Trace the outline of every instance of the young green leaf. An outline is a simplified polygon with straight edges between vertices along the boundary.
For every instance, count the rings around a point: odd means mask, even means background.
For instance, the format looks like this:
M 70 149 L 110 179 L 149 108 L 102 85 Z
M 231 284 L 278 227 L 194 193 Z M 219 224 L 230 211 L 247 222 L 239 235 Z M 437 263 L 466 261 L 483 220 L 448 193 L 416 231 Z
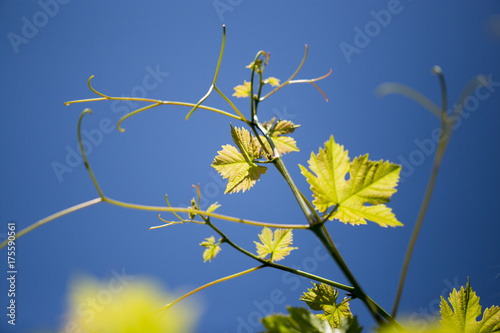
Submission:
M 441 323 L 444 329 L 451 331 L 455 331 L 471 333 L 500 332 L 500 307 L 494 306 L 485 310 L 482 319 L 478 322 L 476 318 L 481 315 L 482 306 L 479 303 L 479 298 L 470 286 L 469 280 L 466 287 L 461 287 L 460 292 L 455 289 L 450 293 L 448 300 L 453 308 L 453 310 L 446 300 L 441 296 Z
M 289 134 L 294 132 L 296 128 L 300 127 L 300 125 L 297 125 L 292 122 L 288 120 L 281 120 L 281 119 L 276 122 L 276 117 L 274 117 L 269 121 L 265 122 L 262 124 L 264 128 L 266 128 L 271 136 L 278 136 L 286 134 Z
M 266 84 L 269 84 L 274 87 L 279 86 L 280 82 L 280 80 L 274 77 L 268 77 L 268 78 L 264 80 L 265 85 Z
M 221 206 L 218 202 L 216 202 L 212 204 L 207 208 L 207 210 L 205 211 L 209 212 L 209 213 L 214 211 Z
M 269 135 L 273 141 L 277 149 L 280 154 L 285 154 L 294 151 L 299 151 L 296 145 L 296 141 L 292 138 L 284 135 L 294 132 L 294 130 L 301 125 L 296 125 L 292 122 L 288 120 L 279 120 L 275 123 L 275 116 L 271 121 L 265 122 L 261 125 L 267 130 Z M 264 143 L 269 151 L 271 151 L 271 147 L 263 135 L 261 138 Z
M 212 236 L 208 238 L 205 238 L 205 241 L 201 242 L 202 243 L 198 244 L 206 248 L 203 254 L 203 256 L 204 262 L 209 261 L 210 261 L 221 251 L 220 242 L 215 243 L 215 239 L 214 236 Z
M 240 150 L 231 145 L 226 145 L 222 146 L 223 150 L 219 151 L 212 164 L 212 166 L 222 175 L 224 179 L 228 178 L 228 182 L 225 193 L 232 193 L 242 191 L 246 191 L 254 185 L 256 181 L 260 179 L 260 175 L 266 173 L 267 169 L 266 167 L 256 165 L 253 160 L 261 157 L 262 153 L 259 146 L 255 142 L 255 138 L 245 129 L 233 128 L 231 125 L 231 133 L 234 141 Z
M 368 160 L 368 155 L 357 157 L 351 164 L 348 154 L 340 144 L 336 144 L 332 135 L 325 145 L 325 150 L 321 149 L 317 155 L 311 152 L 311 157 L 308 162 L 310 171 L 301 165 L 299 165 L 303 174 L 309 183 L 314 197 L 313 203 L 318 211 L 325 213 L 328 208 L 336 206 L 337 210 L 329 217 L 330 221 L 335 218 L 345 223 L 358 224 L 366 224 L 366 220 L 373 221 L 384 227 L 402 225 L 396 218 L 391 209 L 385 205 L 395 191 L 399 178 L 400 166 L 389 162 Z M 346 176 L 349 171 L 349 180 L 346 181 Z
M 303 333 L 305 332 L 310 333 L 331 333 L 332 330 L 329 324 L 325 321 L 320 319 L 306 309 L 301 307 L 300 308 L 288 306 L 287 307 L 289 315 L 279 314 L 271 314 L 262 319 L 262 323 L 266 330 L 261 333 Z
M 241 153 L 249 163 L 256 159 L 260 158 L 262 155 L 262 151 L 260 146 L 258 142 L 254 137 L 247 129 L 243 128 L 236 128 L 231 125 L 231 135 L 234 142 L 238 147 Z
M 244 83 L 243 85 L 239 85 L 235 87 L 234 88 L 235 91 L 232 96 L 234 96 L 238 98 L 245 97 L 249 97 L 251 88 L 250 82 L 244 81 Z
M 332 327 L 340 327 L 341 319 L 352 317 L 348 302 L 345 300 L 339 304 L 336 303 L 338 295 L 338 290 L 329 285 L 322 283 L 313 283 L 314 287 L 305 292 L 299 299 L 306 302 L 306 303 L 312 310 L 319 311 L 323 311 L 325 313 L 316 315 L 320 318 L 329 322 Z
M 292 229 L 276 229 L 273 234 L 270 228 L 265 227 L 262 232 L 258 235 L 261 243 L 254 241 L 256 245 L 259 258 L 264 258 L 270 255 L 270 261 L 274 262 L 281 260 L 288 255 L 293 250 L 298 248 L 290 246 L 294 240 L 293 239 Z

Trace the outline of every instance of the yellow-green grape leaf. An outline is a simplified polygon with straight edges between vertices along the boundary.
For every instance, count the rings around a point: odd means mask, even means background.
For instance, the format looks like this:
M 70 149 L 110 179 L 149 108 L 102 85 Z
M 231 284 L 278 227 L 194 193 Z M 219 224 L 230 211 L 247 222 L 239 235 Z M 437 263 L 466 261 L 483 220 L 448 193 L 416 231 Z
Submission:
M 262 153 L 261 148 L 258 142 L 254 137 L 247 129 L 234 127 L 231 125 L 231 135 L 235 144 L 237 145 L 240 151 L 248 161 L 249 163 L 253 163 L 253 160 L 261 157 Z
M 222 175 L 224 179 L 228 178 L 228 182 L 225 193 L 233 193 L 241 191 L 245 191 L 252 187 L 256 181 L 260 179 L 260 175 L 266 173 L 267 169 L 266 167 L 256 165 L 253 160 L 260 157 L 262 153 L 259 147 L 256 145 L 255 140 L 245 128 L 239 129 L 231 127 L 231 133 L 234 141 L 240 150 L 231 145 L 226 145 L 222 146 L 223 150 L 219 151 L 212 164 L 212 166 Z
M 279 120 L 276 122 L 274 117 L 270 122 L 265 122 L 262 124 L 264 128 L 268 130 L 268 133 L 277 149 L 280 154 L 285 154 L 294 151 L 300 151 L 297 147 L 296 142 L 293 138 L 285 135 L 294 132 L 294 130 L 300 126 L 295 124 L 288 120 Z M 263 135 L 261 138 L 264 143 L 269 151 L 271 151 L 271 147 Z
M 325 312 L 322 314 L 316 314 L 321 319 L 326 320 L 335 328 L 339 327 L 342 319 L 352 317 L 348 302 L 342 302 L 338 304 L 336 302 L 338 295 L 338 290 L 329 285 L 322 283 L 313 283 L 314 287 L 305 292 L 299 299 L 306 302 L 306 303 L 312 310 Z
M 481 315 L 482 306 L 479 303 L 479 298 L 470 286 L 468 280 L 466 287 L 461 287 L 460 292 L 455 289 L 449 295 L 448 302 L 441 296 L 441 318 L 440 322 L 444 329 L 451 331 L 455 331 L 471 333 L 477 333 L 496 332 L 500 331 L 500 307 L 494 306 L 485 310 L 481 320 L 477 322 L 477 317 Z M 450 307 L 450 303 L 453 308 Z
M 216 202 L 212 204 L 207 208 L 207 210 L 205 211 L 209 212 L 209 213 L 214 211 L 221 206 L 218 202 Z
M 293 235 L 291 229 L 276 229 L 273 234 L 270 228 L 265 227 L 259 235 L 258 234 L 261 243 L 254 241 L 255 245 L 256 243 L 258 257 L 265 258 L 270 254 L 270 261 L 275 262 L 283 259 L 293 250 L 298 248 L 296 247 L 291 247 L 293 240 Z
M 242 154 L 237 149 L 237 148 L 231 145 L 222 146 L 223 150 L 219 151 L 212 164 L 213 167 L 222 175 L 224 179 L 228 178 L 228 182 L 225 193 L 233 193 L 241 191 L 246 191 L 254 185 L 256 181 L 260 179 L 260 175 L 266 173 L 267 168 L 262 166 L 258 166 L 254 164 L 249 164 Z
M 324 305 L 324 314 L 319 314 L 317 315 L 320 319 L 328 321 L 332 327 L 339 327 L 342 319 L 352 316 L 352 314 L 349 308 L 348 302 L 343 302 L 333 305 Z
M 400 166 L 389 162 L 368 160 L 368 155 L 358 157 L 351 163 L 347 153 L 342 145 L 336 144 L 332 135 L 330 140 L 325 143 L 325 150 L 321 149 L 317 155 L 311 152 L 311 157 L 308 162 L 310 171 L 301 165 L 299 165 L 303 174 L 309 183 L 314 197 L 313 203 L 318 211 L 325 213 L 329 207 L 337 206 L 337 210 L 329 217 L 330 221 L 335 218 L 344 223 L 356 224 L 366 224 L 366 220 L 372 221 L 383 227 L 403 225 L 396 218 L 391 209 L 385 205 L 396 191 L 396 187 L 399 180 Z M 349 180 L 345 180 L 349 172 Z
M 239 98 L 249 97 L 251 88 L 250 82 L 244 81 L 244 83 L 243 85 L 239 85 L 235 87 L 234 88 L 235 91 L 232 96 Z
M 318 211 L 324 212 L 330 207 L 339 204 L 344 196 L 347 186 L 345 178 L 350 166 L 350 160 L 348 156 L 348 152 L 343 149 L 345 148 L 335 142 L 332 135 L 329 140 L 325 144 L 325 149 L 320 148 L 319 152 L 316 156 L 313 152 L 308 162 L 311 172 L 301 165 L 299 165 L 302 173 L 306 178 L 313 192 L 313 203 Z
M 204 262 L 209 261 L 210 261 L 221 251 L 220 242 L 216 242 L 214 236 L 212 236 L 208 238 L 205 238 L 205 241 L 201 242 L 202 243 L 198 244 L 206 248 L 203 254 L 203 256 Z
M 266 84 L 269 84 L 274 87 L 279 86 L 280 82 L 280 80 L 274 77 L 268 77 L 268 78 L 264 80 L 265 85 Z
M 297 147 L 296 142 L 292 137 L 286 136 L 280 136 L 278 137 L 271 137 L 272 140 L 279 154 L 281 155 L 294 151 L 300 151 Z M 261 135 L 261 137 L 260 135 L 262 141 L 265 145 L 267 149 L 271 152 L 272 150 L 270 146 L 265 137 Z
M 401 226 L 402 224 L 398 221 L 390 208 L 385 205 L 396 191 L 395 187 L 397 186 L 399 180 L 400 166 L 386 161 L 372 161 L 368 160 L 368 155 L 366 155 L 355 158 L 351 165 L 349 173 L 350 177 L 347 183 L 347 191 L 334 217 L 345 223 L 362 224 L 366 224 L 366 220 L 370 220 L 384 227 L 391 226 Z
M 300 125 L 294 124 L 292 121 L 288 120 L 281 120 L 281 119 L 276 122 L 276 117 L 274 117 L 269 121 L 265 121 L 267 122 L 262 123 L 263 127 L 266 128 L 271 136 L 278 136 L 286 134 L 289 134 L 294 132 L 296 128 L 300 127 Z

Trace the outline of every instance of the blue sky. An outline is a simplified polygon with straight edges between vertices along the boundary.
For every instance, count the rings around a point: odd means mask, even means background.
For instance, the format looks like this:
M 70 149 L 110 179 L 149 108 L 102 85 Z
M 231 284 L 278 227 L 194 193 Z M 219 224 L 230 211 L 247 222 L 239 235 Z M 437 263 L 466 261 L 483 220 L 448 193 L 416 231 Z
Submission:
M 440 105 L 439 81 L 430 72 L 433 65 L 441 65 L 446 78 L 450 106 L 455 102 L 466 83 L 475 75 L 486 74 L 493 84 L 471 103 L 446 152 L 429 209 L 412 259 L 400 309 L 422 327 L 429 315 L 436 314 L 440 294 L 447 294 L 454 287 L 465 284 L 468 276 L 484 307 L 500 304 L 500 231 L 497 212 L 500 179 L 499 166 L 500 45 L 499 26 L 500 4 L 495 1 L 426 2 L 406 1 L 336 2 L 324 1 L 61 1 L 0 1 L 1 42 L 0 93 L 3 109 L 0 114 L 1 184 L 0 217 L 2 238 L 6 237 L 8 221 L 15 220 L 19 230 L 52 213 L 98 196 L 83 165 L 77 157 L 77 118 L 85 106 L 94 112 L 84 119 L 83 130 L 95 134 L 88 156 L 104 194 L 122 201 L 163 206 L 166 193 L 174 206 L 187 205 L 194 194 L 191 185 L 199 183 L 207 202 L 219 201 L 221 214 L 279 223 L 306 223 L 283 179 L 272 169 L 248 192 L 224 196 L 224 183 L 210 165 L 221 146 L 231 142 L 228 118 L 200 110 L 185 122 L 186 107 L 161 107 L 140 114 L 123 122 L 124 134 L 109 126 L 135 107 L 126 103 L 101 102 L 64 106 L 64 101 L 96 97 L 86 86 L 90 74 L 96 89 L 113 96 L 140 94 L 157 99 L 197 102 L 211 83 L 220 49 L 222 24 L 227 28 L 226 46 L 217 86 L 229 96 L 233 87 L 249 79 L 250 71 L 245 68 L 259 50 L 272 52 L 266 74 L 285 80 L 293 72 L 303 56 L 305 43 L 309 46 L 309 56 L 298 78 L 318 77 L 333 69 L 332 75 L 318 84 L 329 97 L 328 103 L 311 85 L 290 85 L 260 105 L 260 120 L 278 116 L 302 125 L 294 134 L 301 152 L 286 155 L 283 160 L 300 189 L 312 196 L 297 164 L 306 165 L 311 151 L 317 152 L 331 134 L 348 149 L 351 157 L 367 153 L 375 160 L 384 159 L 403 164 L 403 178 L 390 205 L 404 227 L 385 229 L 372 223 L 355 227 L 332 221 L 328 227 L 343 257 L 367 293 L 387 310 L 391 309 L 407 244 L 422 200 L 432 165 L 432 131 L 440 126 L 437 118 L 414 102 L 402 96 L 375 97 L 375 87 L 387 81 L 409 85 Z M 203 263 L 200 242 L 213 234 L 206 226 L 183 225 L 152 231 L 147 228 L 158 224 L 157 213 L 136 211 L 102 204 L 57 219 L 17 241 L 17 326 L 9 326 L 3 313 L 0 328 L 11 332 L 57 331 L 62 323 L 69 284 L 76 275 L 86 273 L 106 281 L 123 268 L 129 275 L 154 277 L 170 292 L 181 293 L 208 282 L 251 267 L 257 264 L 226 246 L 212 263 Z M 204 310 L 196 332 L 259 332 L 253 321 L 256 313 L 264 313 L 273 290 L 282 291 L 286 301 L 272 306 L 274 311 L 285 311 L 285 305 L 305 305 L 297 299 L 311 283 L 269 268 L 210 288 L 197 295 Z M 312 233 L 296 231 L 293 244 L 300 248 L 282 262 L 346 284 L 346 279 L 322 251 Z M 260 229 L 218 220 L 217 225 L 242 246 L 252 251 Z M 374 324 L 360 301 L 350 305 L 367 328 Z M 230 110 L 220 96 L 212 95 L 204 104 Z M 8 303 L 6 279 L 1 278 L 2 309 Z M 234 103 L 248 115 L 248 100 L 238 99 Z M 68 172 L 58 174 L 53 167 L 58 163 L 66 165 Z M 6 277 L 6 250 L 1 256 L 2 276 Z M 370 28 L 368 39 L 358 35 Z

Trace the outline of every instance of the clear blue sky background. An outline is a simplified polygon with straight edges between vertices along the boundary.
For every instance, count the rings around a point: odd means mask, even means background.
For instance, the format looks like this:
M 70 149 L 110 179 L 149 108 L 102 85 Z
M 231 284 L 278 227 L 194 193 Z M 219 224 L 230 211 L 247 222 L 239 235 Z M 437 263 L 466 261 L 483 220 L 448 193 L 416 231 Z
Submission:
M 0 118 L 1 183 L 0 232 L 5 239 L 8 221 L 15 220 L 19 230 L 48 215 L 98 195 L 82 163 L 75 162 L 59 179 L 53 169 L 54 162 L 66 164 L 67 155 L 77 147 L 77 118 L 84 107 L 91 107 L 94 113 L 84 119 L 83 128 L 90 132 L 102 121 L 115 124 L 122 114 L 132 110 L 129 105 L 104 102 L 63 106 L 66 100 L 95 97 L 85 82 L 93 74 L 95 88 L 110 95 L 128 95 L 142 91 L 153 98 L 194 102 L 203 96 L 211 83 L 220 49 L 222 24 L 227 26 L 226 48 L 217 85 L 229 96 L 233 87 L 250 78 L 246 66 L 260 49 L 272 52 L 267 74 L 284 80 L 295 70 L 308 43 L 310 54 L 298 78 L 315 78 L 333 69 L 333 75 L 319 83 L 329 98 L 328 104 L 312 85 L 294 85 L 280 91 L 260 106 L 260 120 L 280 116 L 302 125 L 294 134 L 301 152 L 286 155 L 284 160 L 301 191 L 311 194 L 297 164 L 306 165 L 311 151 L 317 152 L 331 134 L 355 156 L 369 152 L 371 158 L 405 163 L 403 180 L 390 205 L 405 227 L 385 229 L 372 223 L 355 227 L 332 221 L 328 227 L 343 256 L 367 293 L 387 310 L 391 308 L 407 244 L 423 197 L 433 158 L 426 145 L 421 149 L 416 142 L 428 142 L 439 120 L 412 100 L 401 96 L 375 97 L 374 90 L 379 84 L 390 81 L 409 84 L 440 105 L 439 81 L 429 73 L 433 65 L 440 65 L 446 75 L 450 104 L 454 104 L 467 81 L 477 74 L 489 74 L 494 82 L 488 97 L 470 105 L 468 115 L 455 132 L 444 159 L 433 196 L 410 267 L 400 313 L 413 316 L 415 322 L 438 312 L 439 295 L 470 279 L 484 307 L 500 304 L 499 150 L 500 142 L 500 44 L 499 27 L 500 4 L 496 1 L 422 2 L 402 0 L 392 15 L 357 52 L 346 57 L 340 46 L 344 43 L 355 46 L 356 29 L 377 28 L 371 11 L 387 10 L 391 2 L 269 1 L 218 1 L 227 6 L 217 12 L 213 1 L 72 1 L 43 9 L 43 1 L 0 1 L 0 96 L 2 103 Z M 203 263 L 200 242 L 213 234 L 207 226 L 181 225 L 149 232 L 148 228 L 159 223 L 156 213 L 136 211 L 100 204 L 55 220 L 17 241 L 17 329 L 6 324 L 6 250 L 1 251 L 1 331 L 17 332 L 56 331 L 63 321 L 68 287 L 73 277 L 83 272 L 104 280 L 112 278 L 112 271 L 125 269 L 128 275 L 156 277 L 167 290 L 179 293 L 257 264 L 226 246 L 213 263 Z M 180 107 L 159 107 L 124 121 L 125 134 L 113 129 L 94 144 L 89 159 L 104 192 L 114 199 L 144 204 L 163 205 L 166 192 L 174 205 L 187 205 L 194 194 L 191 185 L 201 183 L 202 195 L 221 204 L 220 213 L 250 219 L 286 223 L 306 223 L 283 179 L 273 169 L 249 192 L 223 196 L 223 184 L 210 164 L 221 146 L 231 142 L 228 118 L 200 110 L 187 122 L 183 119 L 188 109 Z M 212 287 L 198 295 L 205 309 L 196 332 L 258 332 L 261 328 L 253 325 L 253 312 L 267 312 L 258 307 L 275 289 L 283 292 L 286 302 L 273 305 L 275 311 L 285 311 L 285 305 L 305 305 L 297 299 L 311 283 L 268 269 Z M 345 277 L 324 254 L 311 232 L 295 232 L 294 244 L 300 248 L 282 262 L 347 284 Z M 217 225 L 242 246 L 255 252 L 254 242 L 260 229 L 218 221 Z M 373 324 L 363 305 L 357 300 L 350 306 L 367 328 Z M 142 85 L 149 69 L 159 69 L 158 86 L 149 90 Z M 204 104 L 227 109 L 227 103 L 214 94 Z M 239 99 L 235 105 L 248 114 L 248 100 Z M 20 44 L 10 42 L 8 35 L 26 39 Z M 37 32 L 22 27 L 36 22 Z

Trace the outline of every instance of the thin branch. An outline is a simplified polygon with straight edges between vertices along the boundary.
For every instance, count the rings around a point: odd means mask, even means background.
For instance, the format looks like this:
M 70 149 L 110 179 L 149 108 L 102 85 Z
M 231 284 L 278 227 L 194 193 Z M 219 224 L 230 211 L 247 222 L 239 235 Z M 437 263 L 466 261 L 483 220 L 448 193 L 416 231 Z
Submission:
M 452 135 L 453 127 L 448 126 L 447 107 L 447 96 L 445 80 L 441 70 L 437 65 L 433 69 L 433 74 L 438 75 L 441 87 L 442 102 L 441 115 L 441 130 L 443 135 L 439 141 L 438 148 L 434 160 L 431 174 L 424 197 L 411 237 L 406 253 L 399 281 L 393 308 L 392 313 L 392 317 L 396 317 L 409 265 L 414 248 L 432 195 L 435 184 L 447 141 L 447 137 Z
M 173 212 L 190 213 L 202 215 L 220 219 L 232 222 L 242 223 L 244 224 L 263 227 L 277 228 L 290 229 L 308 229 L 310 225 L 292 224 L 282 224 L 276 223 L 262 222 L 238 218 L 211 212 L 189 208 L 156 206 L 143 205 L 131 203 L 128 203 L 112 199 L 108 197 L 104 197 L 103 200 L 104 201 L 114 205 L 132 209 L 148 211 L 163 212 Z
M 262 265 L 261 265 L 238 273 L 221 278 L 213 281 L 195 289 L 189 292 L 178 298 L 172 302 L 164 306 L 155 312 L 155 314 L 161 312 L 162 316 L 170 307 L 189 296 L 194 294 L 204 289 L 216 284 L 250 273 L 262 268 L 266 266 Z
M 98 192 L 101 198 L 104 199 L 104 196 L 102 191 L 99 186 L 91 168 L 90 167 L 85 151 L 83 147 L 83 143 L 81 135 L 81 123 L 84 115 L 88 113 L 88 114 L 92 114 L 91 110 L 87 108 L 81 114 L 79 118 L 78 125 L 78 137 L 79 145 L 83 159 L 84 159 L 84 163 L 94 184 L 94 185 Z
M 60 211 L 44 218 L 34 223 L 22 230 L 16 234 L 16 239 L 18 239 L 29 232 L 51 221 L 68 214 L 73 212 L 93 205 L 103 201 L 101 197 L 99 197 L 94 199 L 75 205 Z M 0 244 L 0 250 L 8 244 L 9 240 L 7 239 Z
M 266 266 L 270 267 L 284 271 L 320 282 L 324 283 L 345 291 L 350 292 L 354 291 L 353 287 L 338 283 L 322 277 L 303 271 L 282 265 L 260 258 L 254 254 L 242 248 L 229 239 L 228 237 L 207 218 L 205 220 L 206 224 L 212 228 L 216 232 L 221 236 L 225 243 L 227 243 L 234 248 L 240 252 L 261 263 Z

